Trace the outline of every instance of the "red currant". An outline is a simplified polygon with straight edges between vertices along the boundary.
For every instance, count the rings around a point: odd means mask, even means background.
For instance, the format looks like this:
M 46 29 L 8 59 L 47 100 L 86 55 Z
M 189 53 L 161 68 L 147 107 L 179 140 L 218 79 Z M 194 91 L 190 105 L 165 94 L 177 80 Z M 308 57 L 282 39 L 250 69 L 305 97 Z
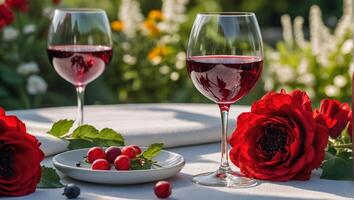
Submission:
M 105 154 L 104 150 L 100 147 L 92 147 L 92 149 L 91 147 L 87 153 L 87 160 L 89 163 L 93 163 L 95 160 L 99 159 L 103 159 L 105 158 Z
M 133 159 L 135 158 L 137 154 L 135 149 L 131 146 L 126 146 L 122 148 L 122 154 L 127 156 L 132 159 Z
M 128 156 L 124 155 L 120 155 L 115 159 L 114 164 L 116 169 L 119 170 L 129 170 L 131 166 L 131 160 Z
M 108 162 L 113 164 L 115 159 L 120 155 L 121 155 L 121 150 L 120 148 L 115 146 L 110 146 L 112 147 L 107 148 L 105 151 L 106 156 L 105 157 Z
M 137 155 L 141 154 L 142 152 L 141 148 L 137 145 L 133 144 L 134 145 L 128 145 L 131 146 L 133 148 L 134 148 L 135 151 Z
M 166 181 L 160 181 L 156 183 L 154 187 L 154 191 L 155 195 L 159 198 L 167 198 L 171 195 L 172 191 L 172 187 L 170 183 Z
M 110 165 L 107 160 L 103 159 L 98 159 L 94 161 L 91 167 L 92 169 L 97 170 L 110 170 Z

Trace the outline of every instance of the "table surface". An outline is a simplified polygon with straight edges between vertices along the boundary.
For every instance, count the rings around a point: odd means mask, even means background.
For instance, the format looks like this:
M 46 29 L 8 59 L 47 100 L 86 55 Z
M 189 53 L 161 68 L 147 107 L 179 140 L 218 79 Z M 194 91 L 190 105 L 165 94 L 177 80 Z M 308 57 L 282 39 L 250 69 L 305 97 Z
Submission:
M 228 199 L 247 200 L 260 199 L 264 200 L 297 199 L 303 199 L 307 200 L 318 199 L 354 199 L 354 181 L 337 181 L 320 179 L 320 170 L 315 171 L 310 181 L 271 182 L 267 181 L 259 181 L 255 187 L 238 189 L 234 188 L 208 187 L 198 185 L 191 182 L 192 176 L 199 173 L 216 170 L 218 166 L 220 148 L 219 143 L 211 143 L 206 144 L 169 148 L 168 150 L 181 154 L 186 160 L 186 165 L 178 175 L 169 179 L 173 186 L 173 191 L 170 199 Z M 111 200 L 116 199 L 156 199 L 153 193 L 153 183 L 124 186 L 116 185 L 104 185 L 81 182 L 62 176 L 62 182 L 65 184 L 70 183 L 74 183 L 80 186 L 82 192 L 79 199 Z M 32 200 L 65 199 L 61 196 L 63 189 L 39 189 L 34 193 L 24 197 L 11 198 L 11 199 Z M 48 157 L 41 163 L 47 166 L 52 166 L 51 157 Z M 165 107 L 169 105 L 162 105 Z M 16 112 L 17 114 L 22 112 Z

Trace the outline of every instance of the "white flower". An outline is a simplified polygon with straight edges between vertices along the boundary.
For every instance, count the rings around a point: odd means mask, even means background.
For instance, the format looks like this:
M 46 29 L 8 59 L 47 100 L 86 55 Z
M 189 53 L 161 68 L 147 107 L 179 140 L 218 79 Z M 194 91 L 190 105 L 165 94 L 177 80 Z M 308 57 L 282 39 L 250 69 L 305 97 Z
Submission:
M 334 97 L 340 94 L 340 92 L 339 88 L 333 85 L 329 85 L 325 87 L 325 94 L 329 97 Z
M 346 77 L 342 75 L 338 75 L 336 76 L 335 76 L 333 81 L 335 86 L 339 87 L 340 88 L 341 88 L 347 85 L 348 82 Z
M 299 66 L 298 64 L 298 68 L 297 70 L 299 74 L 304 74 L 308 72 L 309 65 L 308 60 L 304 58 L 304 59 L 301 60 Z
M 11 27 L 7 27 L 3 29 L 3 40 L 5 41 L 9 41 L 13 40 L 17 38 L 19 34 L 18 30 L 10 26 Z
M 349 66 L 349 68 L 348 73 L 351 78 L 354 72 L 354 62 L 352 61 Z
M 132 38 L 135 36 L 137 30 L 143 19 L 143 16 L 140 11 L 140 6 L 139 1 L 135 0 L 122 0 L 122 2 L 119 11 L 119 19 L 123 22 L 124 26 L 123 31 L 127 37 Z
M 25 34 L 30 34 L 34 32 L 35 32 L 36 28 L 36 25 L 34 24 L 29 24 L 25 26 L 24 25 L 23 32 Z
M 180 76 L 178 72 L 172 72 L 170 75 L 170 79 L 173 81 L 177 81 L 178 80 Z
M 265 78 L 264 83 L 264 90 L 267 91 L 272 91 L 274 88 L 274 82 L 273 78 L 271 78 L 267 77 L 269 78 Z
M 128 50 L 131 49 L 131 44 L 128 42 L 122 42 L 121 45 L 124 50 Z
M 352 52 L 353 48 L 353 40 L 351 39 L 349 39 L 345 41 L 342 46 L 341 51 L 343 54 L 349 54 L 354 52 Z
M 177 60 L 175 64 L 176 69 L 179 69 L 180 70 L 184 68 L 185 66 L 185 61 L 183 60 Z
M 47 84 L 43 78 L 37 75 L 31 75 L 27 80 L 27 88 L 26 86 L 27 92 L 31 95 L 42 94 L 46 92 L 47 88 Z
M 180 51 L 176 56 L 176 57 L 178 60 L 182 60 L 185 61 L 186 57 L 186 53 L 184 51 Z
M 169 73 L 170 71 L 170 67 L 166 65 L 164 65 L 159 68 L 159 72 L 164 75 Z
M 39 68 L 37 63 L 35 62 L 27 62 L 29 63 L 24 63 L 20 64 L 17 68 L 17 73 L 23 75 L 28 75 L 33 73 L 37 73 L 39 72 Z
M 313 74 L 307 73 L 306 74 L 300 75 L 298 78 L 298 82 L 304 84 L 306 86 L 313 86 L 315 82 L 315 76 Z
M 137 58 L 128 54 L 125 54 L 123 57 L 123 61 L 128 64 L 131 65 L 132 65 L 136 64 L 137 60 Z
M 54 9 L 50 7 L 44 7 L 46 8 L 42 9 L 42 14 L 43 16 L 48 18 L 52 18 L 54 14 Z
M 162 8 L 162 12 L 164 17 L 164 21 L 158 24 L 159 29 L 168 33 L 174 33 L 178 32 L 180 24 L 186 21 L 187 18 L 185 14 L 186 10 L 186 5 L 188 2 L 188 0 L 164 0 L 163 3 Z
M 290 47 L 292 47 L 293 43 L 293 36 L 291 20 L 289 15 L 286 14 L 281 16 L 281 23 L 283 31 L 283 38 L 285 43 Z
M 303 17 L 299 16 L 297 16 L 294 20 L 294 35 L 296 43 L 300 48 L 305 48 L 307 46 L 304 38 L 303 25 L 304 21 Z
M 292 66 L 285 65 L 283 66 L 281 66 L 277 67 L 275 72 L 278 78 L 278 80 L 280 83 L 284 83 L 294 80 L 295 76 L 295 74 L 293 68 L 290 67 Z

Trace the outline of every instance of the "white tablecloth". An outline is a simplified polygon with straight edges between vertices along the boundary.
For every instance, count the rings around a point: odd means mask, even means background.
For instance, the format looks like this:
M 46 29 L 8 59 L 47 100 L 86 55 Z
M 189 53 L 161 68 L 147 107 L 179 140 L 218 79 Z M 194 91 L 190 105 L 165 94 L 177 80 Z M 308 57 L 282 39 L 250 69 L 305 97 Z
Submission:
M 87 109 L 87 121 L 102 127 L 119 124 L 120 130 L 130 143 L 139 143 L 144 134 L 162 139 L 171 146 L 183 145 L 183 142 L 188 142 L 184 145 L 202 143 L 218 139 L 219 126 L 218 111 L 214 105 L 159 104 L 161 105 L 142 105 L 96 106 Z M 174 187 L 171 199 L 187 199 L 196 200 L 201 199 L 240 200 L 244 199 L 249 200 L 278 200 L 282 199 L 293 200 L 303 199 L 307 200 L 311 199 L 330 199 L 337 200 L 354 198 L 354 181 L 335 181 L 319 179 L 320 171 L 314 172 L 310 181 L 291 181 L 283 183 L 275 182 L 259 181 L 256 187 L 240 189 L 199 186 L 191 182 L 191 177 L 198 173 L 215 170 L 218 166 L 220 148 L 218 143 L 189 146 L 168 149 L 182 155 L 186 158 L 186 164 L 181 173 L 169 180 Z M 109 185 L 100 185 L 76 181 L 63 176 L 62 182 L 67 183 L 74 183 L 80 186 L 82 193 L 80 199 L 98 200 L 129 199 L 155 199 L 153 192 L 153 183 L 127 186 Z M 49 124 L 52 120 L 70 116 L 74 117 L 73 108 L 54 108 L 14 112 L 27 122 L 38 125 L 36 129 L 42 125 Z M 40 189 L 31 195 L 13 199 L 34 200 L 62 199 L 62 189 Z M 234 107 L 231 120 L 234 120 L 236 113 L 247 110 L 247 107 Z M 47 157 L 42 163 L 51 167 L 51 157 Z M 179 137 L 175 134 L 185 134 L 178 142 L 168 140 Z M 128 114 L 130 109 L 135 113 L 134 117 Z M 121 115 L 113 115 L 116 109 Z M 146 131 L 137 131 L 139 127 Z M 175 130 L 171 130 L 172 127 L 180 127 Z M 160 132 L 153 130 L 160 127 Z M 151 143 L 148 137 L 146 142 Z

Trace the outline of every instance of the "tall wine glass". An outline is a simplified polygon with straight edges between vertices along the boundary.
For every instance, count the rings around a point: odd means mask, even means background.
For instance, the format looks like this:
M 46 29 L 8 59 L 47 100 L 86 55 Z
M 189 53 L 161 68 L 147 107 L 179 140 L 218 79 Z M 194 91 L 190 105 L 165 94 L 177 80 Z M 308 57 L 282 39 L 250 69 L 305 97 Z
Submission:
M 197 175 L 193 177 L 193 181 L 199 184 L 211 186 L 242 187 L 248 187 L 256 184 L 255 180 L 243 176 L 239 173 L 234 172 L 230 168 L 228 158 L 227 132 L 228 114 L 231 105 L 244 96 L 252 89 L 261 75 L 263 64 L 263 47 L 261 35 L 257 20 L 254 13 L 242 12 L 235 12 L 233 13 L 201 13 L 197 15 L 190 35 L 187 52 L 187 64 L 188 72 L 193 83 L 197 90 L 206 97 L 219 105 L 221 116 L 221 123 L 222 127 L 221 136 L 221 160 L 220 167 L 214 172 L 210 172 Z
M 56 71 L 62 78 L 76 86 L 78 107 L 78 117 L 77 121 L 78 125 L 83 125 L 84 92 L 86 85 L 94 80 L 101 75 L 110 61 L 112 56 L 112 46 L 111 31 L 108 19 L 104 10 L 98 9 L 60 9 L 55 10 L 49 31 L 48 38 L 48 46 L 47 50 L 48 56 L 52 65 Z

